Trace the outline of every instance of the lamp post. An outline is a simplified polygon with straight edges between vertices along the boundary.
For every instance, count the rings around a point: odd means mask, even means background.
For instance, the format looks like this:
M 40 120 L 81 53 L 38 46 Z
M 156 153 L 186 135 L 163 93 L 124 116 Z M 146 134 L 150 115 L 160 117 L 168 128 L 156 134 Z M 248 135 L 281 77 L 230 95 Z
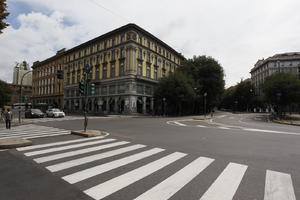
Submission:
M 206 120 L 206 102 L 207 104 L 206 100 L 207 92 L 206 92 L 203 94 L 204 98 L 204 117 Z
M 21 104 L 22 102 L 22 85 L 23 79 L 25 76 L 26 75 L 30 73 L 31 72 L 33 71 L 28 71 L 22 75 L 20 85 L 19 96 L 19 100 Z M 19 114 L 18 119 L 19 117 L 19 123 L 21 123 L 21 107 L 19 107 Z
M 166 110 L 166 102 L 165 104 L 166 98 L 164 96 L 163 101 L 163 116 L 165 116 Z

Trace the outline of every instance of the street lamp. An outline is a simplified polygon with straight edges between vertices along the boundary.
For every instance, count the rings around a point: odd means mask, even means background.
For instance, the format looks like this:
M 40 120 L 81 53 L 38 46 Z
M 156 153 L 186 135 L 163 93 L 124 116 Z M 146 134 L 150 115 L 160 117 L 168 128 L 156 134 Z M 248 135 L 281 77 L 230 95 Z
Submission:
M 207 104 L 206 100 L 207 92 L 206 92 L 203 94 L 204 98 L 204 117 L 206 120 L 206 102 Z
M 33 71 L 28 71 L 22 75 L 20 85 L 19 96 L 19 100 L 21 104 L 22 102 L 22 85 L 23 79 L 25 76 L 26 75 L 30 73 L 31 72 Z M 19 114 L 18 119 L 19 117 L 19 123 L 21 123 L 21 107 L 19 107 Z
M 165 117 L 166 109 L 166 102 L 165 104 L 166 98 L 164 96 L 163 101 L 163 114 Z

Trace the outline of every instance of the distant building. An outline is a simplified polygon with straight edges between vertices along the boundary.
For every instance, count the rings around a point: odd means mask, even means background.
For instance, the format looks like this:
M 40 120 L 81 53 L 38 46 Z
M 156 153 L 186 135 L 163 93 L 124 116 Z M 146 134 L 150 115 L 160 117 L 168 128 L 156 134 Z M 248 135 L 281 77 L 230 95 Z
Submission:
M 31 72 L 27 74 L 24 77 L 22 76 L 26 73 L 31 70 L 30 69 L 28 63 L 26 61 L 22 61 L 24 62 L 19 63 L 18 62 L 14 68 L 13 77 L 13 84 L 18 85 L 20 86 L 22 77 L 23 77 L 22 83 L 22 85 L 32 85 L 32 72 Z
M 153 94 L 159 78 L 166 76 L 180 66 L 184 58 L 181 54 L 153 35 L 135 24 L 128 24 L 119 28 L 72 48 L 73 49 L 59 51 L 56 55 L 40 62 L 35 62 L 32 67 L 33 69 L 33 99 L 34 103 L 54 103 L 54 100 L 60 106 L 71 112 L 75 112 L 82 111 L 85 103 L 78 90 L 78 83 L 84 78 L 83 73 L 85 64 L 90 64 L 92 67 L 89 79 L 95 84 L 95 93 L 88 96 L 87 103 L 87 111 L 97 113 L 151 113 L 154 108 L 154 103 Z M 60 70 L 64 70 L 64 80 L 58 80 L 55 74 Z
M 300 52 L 289 52 L 291 53 L 287 53 L 277 54 L 273 56 L 266 59 L 264 59 L 258 60 L 254 67 L 250 70 L 251 76 L 251 81 L 255 88 L 255 91 L 256 95 L 261 95 L 261 87 L 265 80 L 265 78 L 277 72 L 283 72 L 293 74 L 299 77 L 300 79 Z

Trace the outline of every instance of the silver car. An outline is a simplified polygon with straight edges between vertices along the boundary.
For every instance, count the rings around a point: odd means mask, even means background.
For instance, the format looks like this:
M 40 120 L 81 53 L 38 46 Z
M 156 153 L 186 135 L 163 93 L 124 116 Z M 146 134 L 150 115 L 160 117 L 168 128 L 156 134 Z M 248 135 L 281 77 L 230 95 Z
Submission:
M 53 109 L 48 109 L 46 112 L 47 117 L 65 117 L 65 113 L 59 109 L 57 108 L 51 108 Z

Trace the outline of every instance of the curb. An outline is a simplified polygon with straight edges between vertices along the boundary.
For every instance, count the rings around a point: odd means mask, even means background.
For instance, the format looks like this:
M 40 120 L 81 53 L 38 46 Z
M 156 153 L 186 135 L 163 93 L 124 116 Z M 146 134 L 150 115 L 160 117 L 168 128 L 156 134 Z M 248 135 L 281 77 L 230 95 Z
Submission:
M 85 133 L 84 130 L 74 130 L 76 131 L 71 131 L 71 134 L 76 135 L 82 136 L 85 137 L 91 137 L 102 136 L 106 136 L 109 135 L 105 132 L 104 132 L 97 130 L 87 130 Z
M 22 147 L 28 146 L 32 145 L 32 141 L 26 139 L 20 138 L 7 138 L 3 139 L 0 139 L 0 149 L 8 149 Z
M 300 126 L 300 124 L 296 124 L 290 121 L 284 121 L 276 120 L 272 120 L 273 122 L 281 124 L 290 125 L 296 126 Z

